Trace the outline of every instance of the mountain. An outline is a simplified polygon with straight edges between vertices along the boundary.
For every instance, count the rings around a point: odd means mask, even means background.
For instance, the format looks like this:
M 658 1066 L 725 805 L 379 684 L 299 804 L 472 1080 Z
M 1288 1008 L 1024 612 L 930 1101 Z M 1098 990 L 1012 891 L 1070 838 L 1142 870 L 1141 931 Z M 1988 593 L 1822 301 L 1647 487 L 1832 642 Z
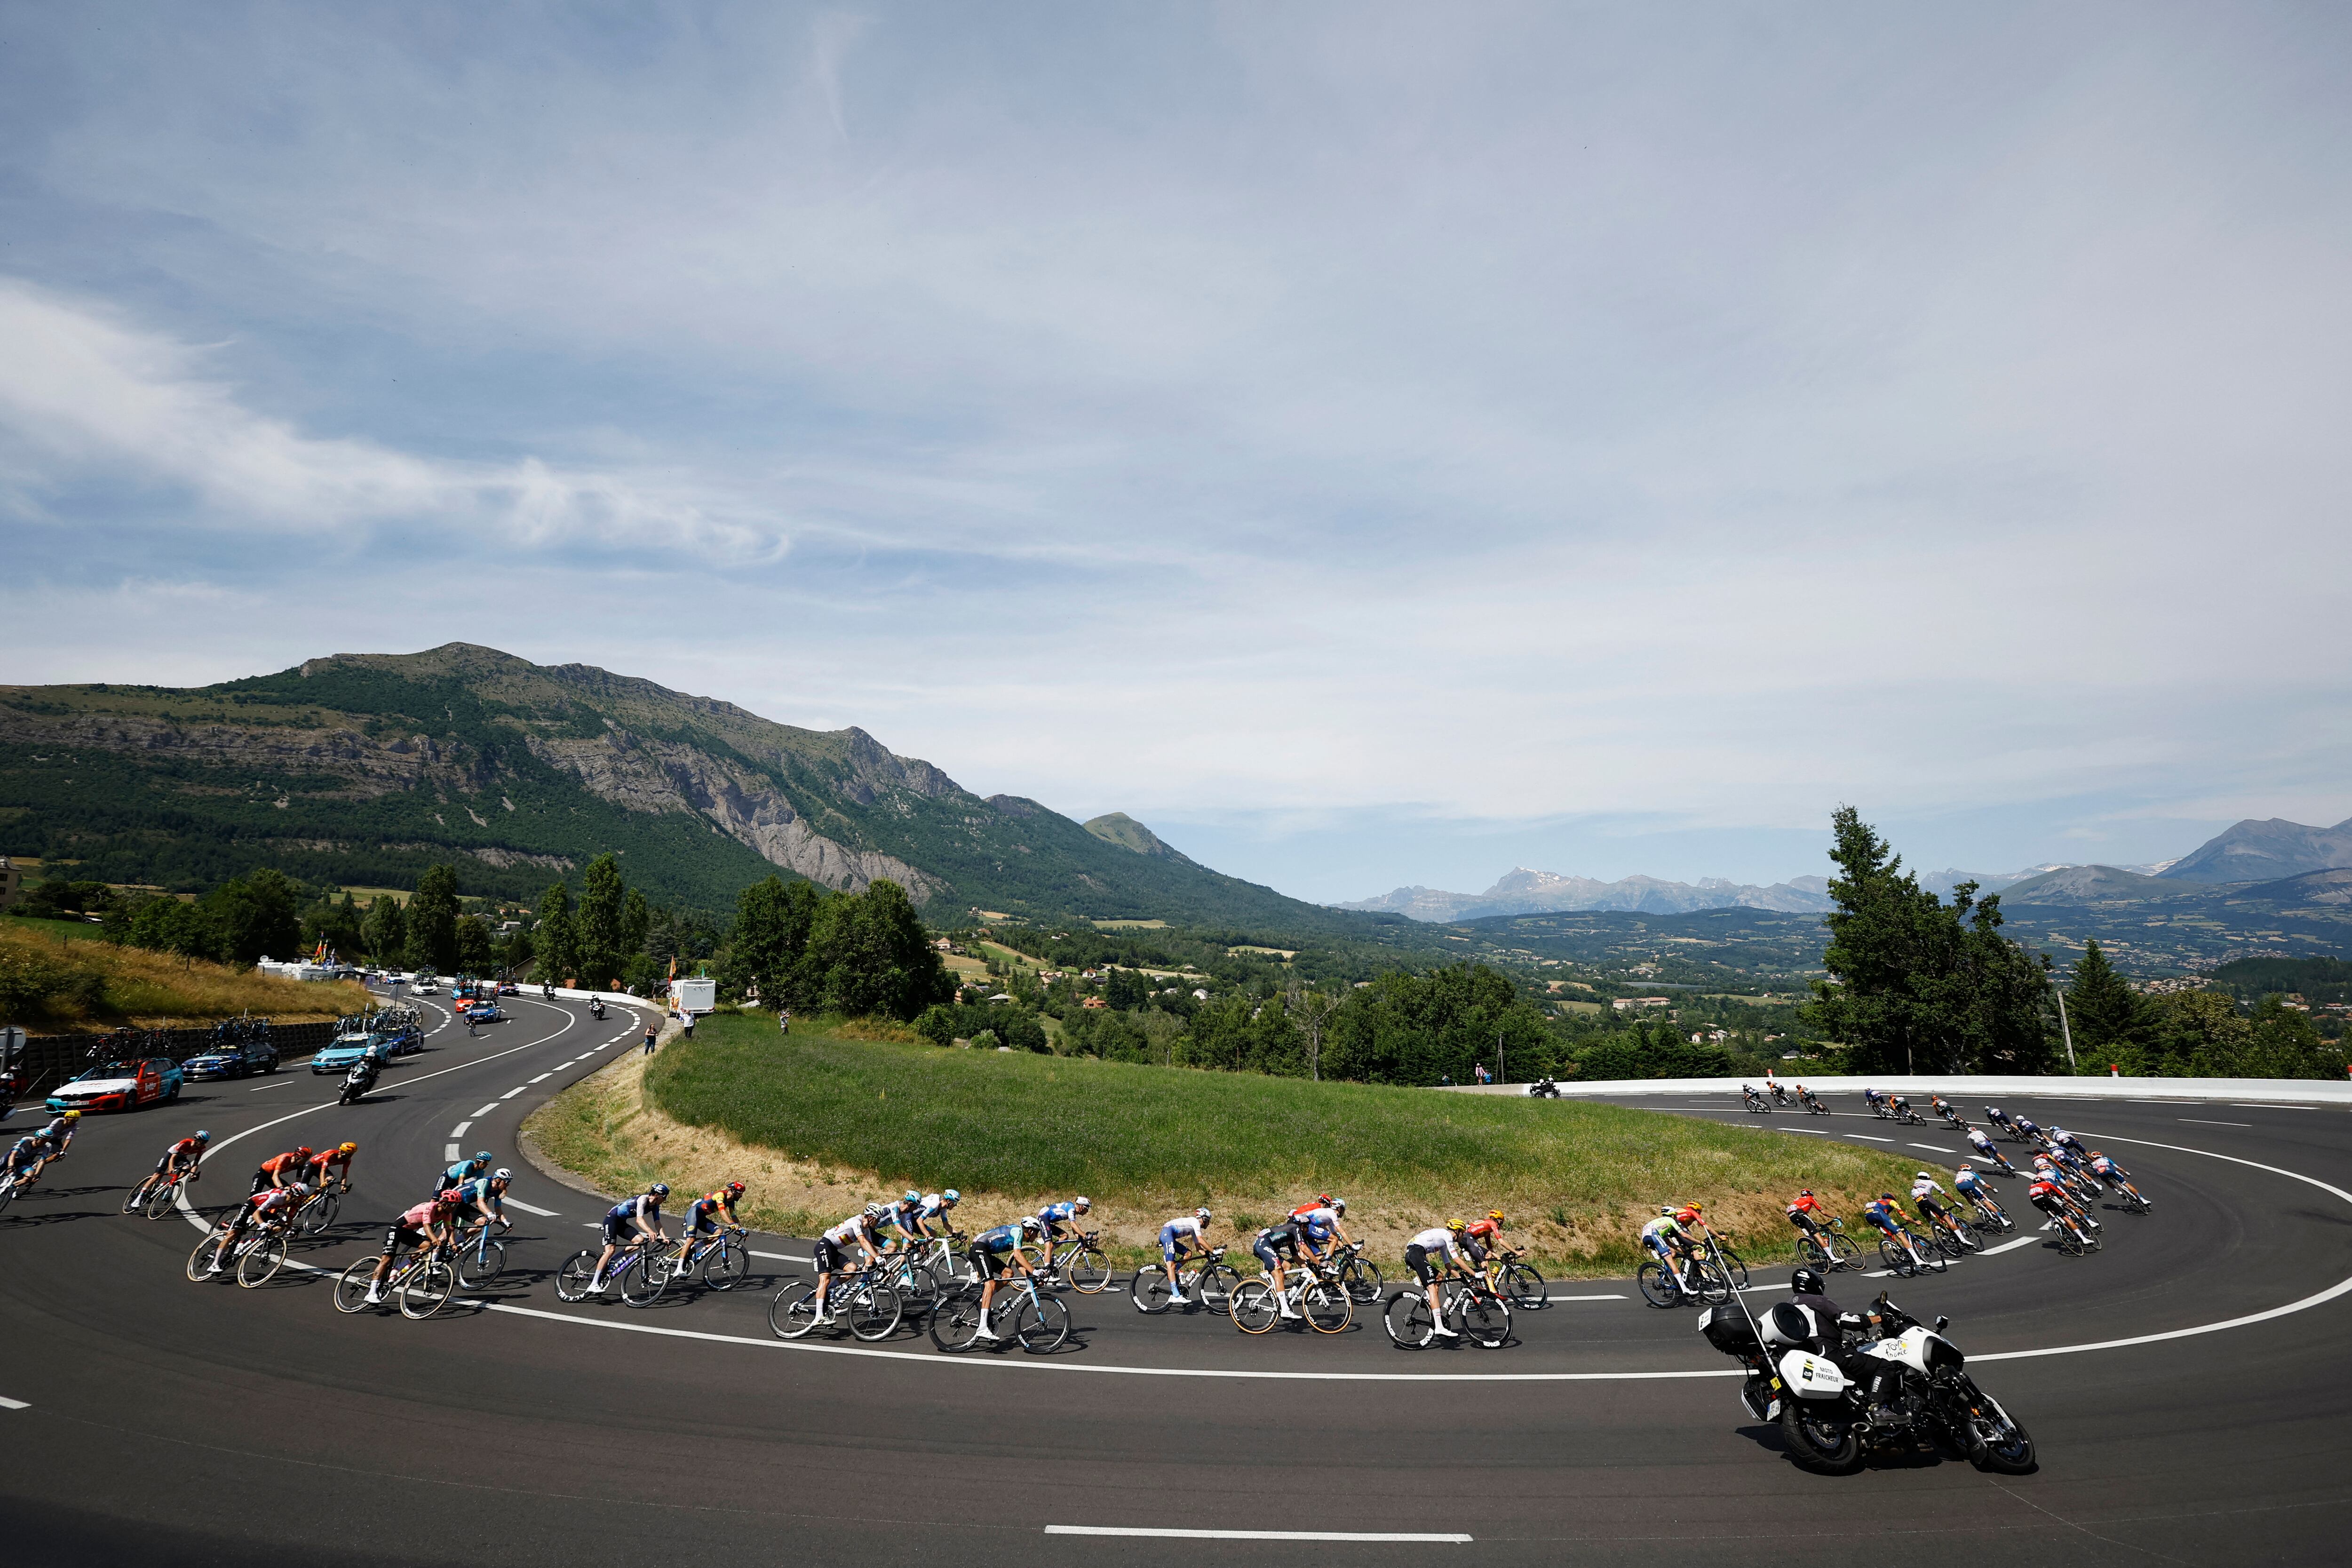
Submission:
M 1139 854 L 1176 861 L 1188 866 L 1196 864 L 1160 838 L 1148 827 L 1123 813 L 1111 813 L 1090 819 L 1082 825 L 1087 832 L 1103 840 Z
M 2004 910 L 2024 904 L 2084 904 L 2158 898 L 2183 891 L 2181 885 L 2120 868 L 2095 865 L 2056 868 L 2012 884 L 2000 893 Z
M 2170 880 L 2209 883 L 2246 883 L 2273 881 L 2310 872 L 2352 867 L 2352 818 L 2326 829 L 2275 819 L 2241 821 L 2171 865 L 2160 874 Z
M 1507 916 L 1608 910 L 1664 914 L 1727 908 L 1748 908 L 1791 913 L 1818 912 L 1831 908 L 1825 879 L 1814 876 L 1759 888 L 1711 878 L 1694 884 L 1635 876 L 1611 882 L 1516 868 L 1482 894 L 1459 894 L 1420 887 L 1401 888 L 1382 897 L 1334 906 L 1342 910 L 1395 913 L 1423 922 L 1450 923 Z
M 1098 819 L 1095 831 L 1024 797 L 974 795 L 930 763 L 895 754 L 861 729 L 821 732 L 775 723 L 735 706 L 580 664 L 542 667 L 488 647 L 456 643 L 415 655 L 336 655 L 271 675 L 195 689 L 110 686 L 0 687 L 0 851 L 79 863 L 81 878 L 196 888 L 268 863 L 315 883 L 408 887 L 429 863 L 457 863 L 465 892 L 522 899 L 605 850 L 620 855 L 625 876 L 656 900 L 723 910 L 741 887 L 778 870 L 844 889 L 890 877 L 944 921 L 978 908 L 1049 917 L 1137 918 L 1302 931 L 1353 930 L 1369 917 L 1342 915 L 1199 867 L 1124 816 Z

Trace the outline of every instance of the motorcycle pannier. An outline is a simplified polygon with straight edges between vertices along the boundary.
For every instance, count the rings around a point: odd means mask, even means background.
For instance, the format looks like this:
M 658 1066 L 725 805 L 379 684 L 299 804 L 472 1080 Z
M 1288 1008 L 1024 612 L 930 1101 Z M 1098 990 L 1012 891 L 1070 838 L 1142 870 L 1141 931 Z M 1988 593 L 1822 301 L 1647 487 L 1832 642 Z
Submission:
M 1754 1330 L 1744 1312 L 1735 1306 L 1719 1305 L 1708 1308 L 1700 1319 L 1699 1329 L 1714 1348 L 1727 1355 L 1741 1357 L 1759 1355 L 1763 1351 Z

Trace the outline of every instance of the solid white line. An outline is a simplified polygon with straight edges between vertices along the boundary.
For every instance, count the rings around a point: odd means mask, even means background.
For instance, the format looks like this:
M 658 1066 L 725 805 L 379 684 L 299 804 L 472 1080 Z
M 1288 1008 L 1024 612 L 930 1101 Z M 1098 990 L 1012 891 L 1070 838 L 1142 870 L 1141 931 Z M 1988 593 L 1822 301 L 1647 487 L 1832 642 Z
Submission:
M 2212 1125 L 2237 1128 L 2250 1128 L 2252 1124 L 2239 1123 L 2229 1121 L 2211 1121 L 2205 1119 L 2176 1119 L 2185 1123 Z
M 812 1259 L 803 1257 L 752 1250 L 748 1254 L 752 1257 L 787 1262 L 805 1267 L 812 1266 Z
M 1046 1525 L 1043 1533 L 1061 1535 L 1194 1539 L 1364 1542 L 1470 1543 L 1474 1538 L 1465 1533 L 1408 1532 L 1363 1532 L 1226 1530 Z
M 1567 1295 L 1554 1293 L 1548 1294 L 1546 1300 L 1551 1301 L 1574 1301 L 1621 1300 L 1629 1299 L 1624 1293 Z
M 29 1403 L 5 1397 L 0 1397 L 0 1408 L 14 1410 L 21 1410 L 30 1408 Z
M 2200 1101 L 2187 1100 L 2132 1100 L 2125 1103 L 2146 1105 L 2195 1105 L 2204 1103 Z
M 2300 1110 L 2315 1110 L 2321 1108 L 2312 1106 L 2258 1102 L 2229 1102 L 2231 1108 Z
M 466 1134 L 472 1124 L 471 1119 L 459 1122 L 449 1133 L 449 1137 L 462 1139 Z
M 504 1093 L 499 1099 L 503 1100 L 509 1100 L 523 1092 L 526 1086 L 519 1086 Z
M 506 1204 L 528 1213 L 543 1217 L 556 1217 L 560 1212 L 541 1208 L 514 1197 L 509 1194 L 504 1200 Z

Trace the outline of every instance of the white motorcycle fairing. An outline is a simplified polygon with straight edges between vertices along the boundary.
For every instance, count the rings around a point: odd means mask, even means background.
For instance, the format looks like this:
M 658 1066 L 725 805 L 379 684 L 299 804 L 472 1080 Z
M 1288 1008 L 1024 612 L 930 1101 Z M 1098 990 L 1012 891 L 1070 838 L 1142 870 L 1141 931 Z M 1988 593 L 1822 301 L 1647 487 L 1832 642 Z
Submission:
M 1888 1362 L 1908 1366 L 1923 1373 L 1930 1371 L 1930 1356 L 1936 1354 L 1936 1347 L 1944 1347 L 1938 1360 L 1948 1359 L 1957 1366 L 1959 1358 L 1956 1350 L 1931 1331 L 1916 1325 L 1896 1338 L 1883 1340 L 1860 1348 L 1863 1353 Z
M 1832 1363 L 1801 1350 L 1791 1350 L 1780 1359 L 1779 1369 L 1783 1386 L 1801 1398 L 1833 1398 L 1839 1396 L 1850 1386 L 1847 1379 Z

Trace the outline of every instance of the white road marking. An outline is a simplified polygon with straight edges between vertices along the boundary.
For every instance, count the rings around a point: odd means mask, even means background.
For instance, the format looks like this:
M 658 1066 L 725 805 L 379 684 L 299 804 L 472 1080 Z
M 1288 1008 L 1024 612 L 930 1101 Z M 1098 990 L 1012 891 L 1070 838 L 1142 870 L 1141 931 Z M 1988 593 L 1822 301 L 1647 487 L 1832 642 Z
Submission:
M 473 1119 L 478 1119 L 487 1115 L 498 1108 L 499 1101 L 495 1100 L 482 1107 L 471 1115 Z
M 509 1100 L 523 1092 L 526 1086 L 519 1086 L 501 1096 L 501 1100 Z
M 1917 1142 L 1912 1142 L 1906 1146 L 1923 1149 L 1937 1152 L 1949 1154 L 1958 1152 L 1939 1146 L 1928 1145 Z
M 28 1403 L 9 1398 L 0 1395 L 0 1408 L 14 1410 L 20 1410 L 31 1408 Z
M 472 1124 L 472 1119 L 459 1122 L 451 1131 L 449 1137 L 462 1139 L 467 1133 Z
M 2230 1102 L 2231 1108 L 2300 1110 L 2315 1110 L 2320 1108 L 2312 1106 L 2272 1103 Z
M 753 1250 L 748 1254 L 752 1257 L 791 1263 L 802 1266 L 812 1266 L 812 1260 L 804 1257 L 772 1253 Z
M 2178 1120 L 2185 1123 L 2223 1126 L 2236 1128 L 2250 1128 L 2252 1124 L 2240 1123 L 2230 1121 L 2212 1121 L 2205 1119 L 2189 1119 L 2184 1118 Z
M 2185 1100 L 2134 1100 L 2125 1103 L 2147 1105 L 2195 1105 L 2204 1103 L 2200 1101 Z
M 506 1204 L 528 1213 L 543 1217 L 556 1217 L 560 1212 L 541 1208 L 514 1197 L 509 1194 L 504 1200 Z
M 1891 1144 L 1895 1141 L 1892 1139 L 1876 1137 L 1856 1133 L 1848 1135 L 1862 1140 Z
M 1546 1299 L 1551 1301 L 1576 1301 L 1619 1300 L 1630 1299 L 1623 1293 L 1567 1295 L 1553 1293 L 1548 1295 Z
M 1244 1540 L 1358 1542 L 1468 1543 L 1474 1539 L 1466 1533 L 1307 1531 L 1046 1525 L 1043 1533 L 1058 1535 L 1169 1538 L 1209 1540 Z
M 259 1092 L 265 1089 L 285 1087 L 301 1080 L 292 1078 L 288 1078 L 276 1082 L 267 1084 L 248 1089 L 247 1092 Z
M 541 1074 L 530 1080 L 528 1084 L 535 1084 L 543 1080 L 551 1075 L 551 1072 Z
M 446 1158 L 454 1163 L 459 1158 L 460 1147 L 457 1142 L 450 1142 L 446 1149 Z
M 1983 1249 L 1978 1256 L 1981 1257 L 1990 1257 L 2033 1244 L 2039 1237 L 2033 1236 L 2029 1236 Z

